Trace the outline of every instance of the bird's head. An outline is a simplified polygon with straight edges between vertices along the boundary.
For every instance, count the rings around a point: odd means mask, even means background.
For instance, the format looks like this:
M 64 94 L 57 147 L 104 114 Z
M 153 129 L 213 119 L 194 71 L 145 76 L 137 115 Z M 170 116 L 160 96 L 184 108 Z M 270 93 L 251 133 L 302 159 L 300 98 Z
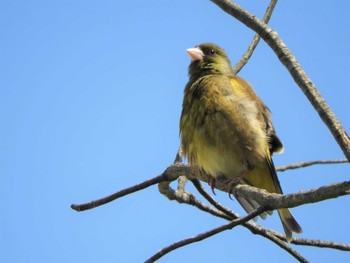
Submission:
M 233 75 L 232 69 L 229 58 L 224 50 L 218 46 L 214 44 L 210 43 L 204 43 L 192 48 L 186 50 L 192 61 L 189 67 L 189 74 L 190 78 L 195 79 L 207 75 L 214 75 L 212 74 L 221 75 Z

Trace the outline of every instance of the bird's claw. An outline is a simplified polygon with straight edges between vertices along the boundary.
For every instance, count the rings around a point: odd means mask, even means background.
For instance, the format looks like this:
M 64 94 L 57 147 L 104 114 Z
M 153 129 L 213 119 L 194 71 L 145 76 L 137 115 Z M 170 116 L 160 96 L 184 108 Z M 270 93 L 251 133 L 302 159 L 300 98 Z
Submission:
M 214 190 L 216 182 L 216 179 L 213 177 L 209 175 L 208 182 L 208 183 L 211 188 L 213 194 L 216 195 L 215 191 Z

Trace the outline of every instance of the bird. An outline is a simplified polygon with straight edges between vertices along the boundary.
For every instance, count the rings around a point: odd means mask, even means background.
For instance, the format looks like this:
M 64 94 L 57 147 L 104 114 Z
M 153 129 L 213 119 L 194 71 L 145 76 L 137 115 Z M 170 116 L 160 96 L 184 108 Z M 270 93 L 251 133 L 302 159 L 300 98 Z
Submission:
M 186 50 L 191 60 L 188 70 L 189 80 L 185 87 L 180 122 L 180 133 L 182 150 L 190 166 L 209 176 L 209 184 L 214 192 L 216 179 L 227 184 L 228 189 L 237 184 L 245 184 L 266 190 L 270 193 L 283 194 L 272 158 L 273 153 L 283 153 L 283 144 L 277 135 L 271 119 L 271 111 L 256 94 L 248 82 L 234 74 L 230 61 L 224 49 L 213 43 L 204 43 Z M 287 208 L 281 208 L 278 212 L 288 243 L 292 240 L 292 233 L 302 233 L 302 229 L 298 223 Z M 259 207 L 258 201 L 239 197 L 235 197 L 248 213 Z M 260 216 L 265 219 L 266 212 Z M 227 190 L 231 196 L 231 190 Z

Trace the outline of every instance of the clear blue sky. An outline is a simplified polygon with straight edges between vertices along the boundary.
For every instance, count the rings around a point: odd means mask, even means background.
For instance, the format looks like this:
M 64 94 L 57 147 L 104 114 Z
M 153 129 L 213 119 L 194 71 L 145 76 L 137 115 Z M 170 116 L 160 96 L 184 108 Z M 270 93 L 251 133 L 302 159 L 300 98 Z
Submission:
M 183 89 L 187 81 L 187 68 L 190 61 L 185 49 L 207 41 L 217 43 L 226 49 L 233 63 L 239 59 L 251 41 L 253 33 L 209 1 L 17 1 L 3 0 L 0 4 L 0 136 L 0 262 L 142 262 L 166 245 L 221 225 L 225 222 L 188 206 L 169 201 L 160 194 L 155 186 L 93 210 L 78 213 L 70 209 L 70 204 L 85 202 L 102 197 L 160 174 L 173 160 L 179 144 L 178 123 L 181 109 Z M 270 23 L 292 51 L 347 130 L 350 131 L 350 104 L 349 74 L 350 42 L 348 13 L 350 1 L 298 1 L 279 1 Z M 337 159 L 345 158 L 330 133 L 288 73 L 265 43 L 260 43 L 249 64 L 238 74 L 248 80 L 272 111 L 277 132 L 285 144 L 285 153 L 274 157 L 276 165 L 315 159 Z M 272 243 L 252 234 L 241 226 L 209 239 L 178 250 L 164 257 L 160 262 L 271 262 L 295 262 L 292 257 Z M 348 196 L 324 202 L 291 209 L 305 231 L 300 237 L 350 243 L 350 200 Z M 279 174 L 285 193 L 295 192 L 349 179 L 350 171 L 348 164 L 321 166 Z M 350 262 L 350 253 L 318 248 L 295 246 L 296 250 L 313 262 Z M 261 18 L 269 1 L 239 1 L 241 5 Z M 244 213 L 235 200 L 231 201 L 224 192 L 217 192 L 217 199 L 239 213 Z M 279 218 L 275 215 L 259 223 L 282 232 Z

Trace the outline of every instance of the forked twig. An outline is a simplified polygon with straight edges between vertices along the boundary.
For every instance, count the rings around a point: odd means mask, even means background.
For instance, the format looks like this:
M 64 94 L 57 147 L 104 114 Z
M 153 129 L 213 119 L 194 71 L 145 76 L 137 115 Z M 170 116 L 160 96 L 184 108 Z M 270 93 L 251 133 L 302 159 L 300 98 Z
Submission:
M 235 74 L 237 74 L 245 65 L 248 61 L 252 55 L 260 40 L 260 38 L 259 34 L 256 33 L 250 45 L 247 50 L 241 58 L 236 64 L 233 68 L 234 75 Z M 277 0 L 271 0 L 271 1 L 268 7 L 262 20 L 263 22 L 267 24 L 269 21 L 276 4 L 277 4 Z

